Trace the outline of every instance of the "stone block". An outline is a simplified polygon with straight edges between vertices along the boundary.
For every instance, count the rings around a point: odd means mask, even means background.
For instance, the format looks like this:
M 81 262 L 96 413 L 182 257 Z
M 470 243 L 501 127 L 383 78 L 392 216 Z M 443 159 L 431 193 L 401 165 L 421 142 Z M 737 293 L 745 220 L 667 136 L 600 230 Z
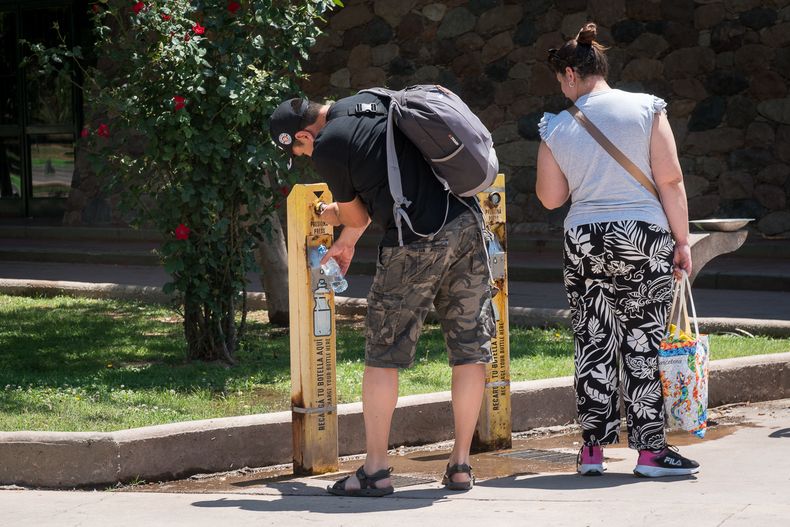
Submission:
M 452 10 L 446 14 L 437 32 L 437 37 L 441 39 L 457 37 L 474 29 L 476 22 L 476 17 L 467 9 L 463 7 L 459 7 Z
M 455 74 L 461 78 L 467 77 L 468 78 L 480 76 L 483 71 L 483 65 L 480 52 L 472 52 L 457 57 L 456 59 L 452 61 L 452 69 Z
M 488 40 L 482 50 L 482 61 L 487 64 L 506 56 L 514 49 L 512 38 L 509 32 L 503 32 Z
M 626 17 L 626 4 L 625 0 L 590 0 L 587 5 L 587 9 L 591 18 L 598 24 L 605 27 L 612 27 L 612 25 Z
M 643 33 L 636 38 L 626 49 L 628 54 L 633 57 L 657 58 L 663 55 L 665 51 L 669 48 L 669 44 L 662 36 L 652 33 Z
M 772 121 L 784 124 L 790 124 L 790 98 L 785 98 L 781 99 L 775 99 L 764 101 L 758 104 L 757 109 L 760 115 Z
M 694 23 L 696 28 L 701 30 L 710 29 L 712 28 L 724 20 L 726 16 L 726 11 L 724 5 L 720 3 L 713 3 L 715 4 L 701 5 L 694 10 Z
M 486 41 L 476 33 L 470 32 L 458 37 L 455 42 L 458 50 L 462 52 L 468 52 L 480 50 L 484 46 Z
M 746 28 L 736 21 L 725 20 L 712 28 L 711 33 L 711 48 L 718 53 L 729 51 L 734 51 L 738 49 L 743 45 L 744 37 L 746 33 Z
M 404 44 L 409 41 L 419 41 L 422 37 L 424 29 L 423 19 L 417 13 L 409 13 L 401 19 L 396 31 L 398 42 Z
M 629 81 L 644 81 L 644 80 L 660 78 L 663 76 L 663 63 L 659 60 L 643 58 L 636 58 L 627 63 L 621 74 L 622 80 Z
M 719 207 L 720 201 L 718 194 L 713 194 L 709 193 L 702 196 L 698 196 L 688 199 L 689 217 L 695 219 L 702 219 L 711 217 Z
M 786 96 L 788 92 L 786 81 L 781 75 L 774 71 L 768 70 L 755 72 L 753 76 L 749 92 L 756 100 L 780 99 Z
M 752 9 L 757 8 L 764 4 L 764 0 L 725 0 L 725 6 L 728 11 L 738 13 L 746 11 Z
M 447 5 L 440 3 L 434 3 L 426 5 L 422 10 L 422 13 L 424 17 L 433 22 L 438 22 L 442 20 L 447 10 Z
M 689 132 L 683 145 L 682 151 L 687 154 L 698 155 L 726 154 L 733 150 L 743 147 L 744 143 L 744 134 L 743 130 L 732 128 L 717 128 L 717 129 L 698 132 Z
M 762 169 L 755 178 L 758 183 L 776 186 L 779 187 L 783 187 L 790 178 L 790 166 L 783 164 L 773 164 Z
M 351 87 L 355 89 L 364 89 L 373 86 L 382 86 L 386 85 L 387 76 L 385 71 L 381 68 L 377 67 L 371 67 L 352 74 L 351 79 Z
M 538 143 L 534 141 L 529 141 L 523 140 L 511 143 L 503 144 L 497 148 L 497 154 L 501 162 L 512 167 L 534 167 L 536 163 Z
M 588 19 L 587 13 L 583 10 L 580 12 L 575 12 L 572 14 L 566 15 L 563 19 L 560 28 L 561 33 L 569 38 L 573 38 L 577 35 L 579 30 L 587 23 Z
M 774 151 L 777 158 L 786 163 L 790 163 L 790 126 L 782 125 L 776 128 L 774 147 Z
M 672 81 L 671 85 L 674 93 L 683 98 L 699 101 L 707 97 L 708 94 L 703 83 L 699 79 L 693 78 L 687 79 L 679 79 Z
M 686 189 L 687 195 L 689 199 L 699 196 L 704 195 L 710 187 L 710 183 L 706 178 L 692 174 L 684 175 L 684 184 Z
M 499 126 L 505 119 L 505 114 L 502 108 L 495 104 L 491 104 L 482 111 L 477 112 L 478 117 L 489 130 L 491 130 Z
M 673 79 L 695 77 L 712 71 L 715 67 L 715 54 L 710 48 L 683 48 L 671 52 L 664 60 L 665 74 L 668 79 Z
M 619 43 L 631 43 L 645 32 L 645 25 L 641 21 L 632 19 L 627 19 L 615 23 L 611 27 L 611 32 L 615 41 Z
M 773 56 L 774 50 L 770 47 L 759 44 L 746 44 L 735 51 L 735 65 L 737 69 L 745 72 L 752 73 L 768 69 Z
M 532 68 L 530 83 L 530 93 L 534 96 L 549 95 L 553 95 L 560 90 L 558 81 L 553 71 L 544 64 L 540 63 L 535 63 Z
M 753 122 L 747 127 L 746 144 L 748 146 L 764 146 L 773 144 L 775 137 L 775 132 L 773 126 L 766 122 Z
M 361 44 L 352 49 L 349 54 L 347 66 L 350 71 L 355 73 L 371 66 L 371 47 L 366 44 Z
M 757 109 L 757 105 L 753 99 L 742 95 L 728 98 L 726 122 L 728 126 L 745 129 L 758 117 Z
M 392 60 L 399 54 L 399 47 L 395 44 L 390 43 L 381 45 L 371 48 L 371 54 L 370 58 L 372 66 L 380 66 L 388 64 Z
M 345 31 L 352 28 L 361 26 L 367 23 L 373 19 L 374 15 L 369 6 L 363 3 L 357 3 L 353 5 L 349 5 L 338 11 L 334 12 L 329 20 L 329 26 L 332 31 L 339 32 Z
M 501 5 L 484 12 L 479 16 L 476 27 L 476 32 L 482 35 L 489 35 L 499 33 L 503 31 L 515 28 L 522 18 L 523 12 L 521 5 Z
M 528 80 L 518 79 L 512 79 L 499 83 L 496 88 L 495 101 L 497 105 L 506 106 L 510 104 L 527 93 L 529 86 Z
M 414 79 L 417 83 L 424 84 L 428 84 L 436 82 L 439 75 L 439 69 L 435 66 L 430 65 L 428 66 L 424 66 L 415 71 L 414 75 Z
M 694 3 L 687 0 L 661 0 L 661 13 L 664 20 L 683 22 L 686 22 L 694 18 Z
M 472 108 L 486 108 L 494 102 L 494 84 L 483 77 L 477 77 L 463 79 L 461 83 L 460 97 Z
M 760 204 L 770 210 L 774 211 L 784 209 L 787 204 L 787 199 L 783 187 L 772 185 L 756 185 L 754 192 L 754 196 Z
M 508 122 L 502 124 L 492 131 L 492 138 L 495 145 L 512 142 L 519 139 L 519 128 L 517 124 L 512 122 Z
M 339 88 L 351 88 L 351 74 L 349 68 L 342 68 L 331 75 L 329 81 L 332 86 Z
M 536 27 L 539 33 L 545 33 L 559 31 L 563 20 L 563 15 L 558 9 L 551 9 L 546 14 L 535 21 Z
M 517 26 L 513 36 L 513 40 L 516 45 L 523 46 L 530 46 L 535 43 L 539 35 L 538 29 L 535 23 L 532 19 L 528 19 L 524 18 Z
M 775 235 L 790 232 L 790 212 L 786 211 L 776 211 L 768 214 L 761 219 L 758 224 L 758 227 L 761 232 L 768 235 Z
M 761 42 L 766 45 L 777 49 L 790 45 L 790 21 L 764 29 L 761 33 Z
M 629 18 L 644 21 L 657 21 L 662 19 L 661 6 L 661 0 L 626 0 L 626 13 Z
M 399 0 L 395 2 L 388 0 L 376 0 L 374 4 L 374 13 L 389 23 L 391 26 L 396 27 L 404 16 L 412 10 L 417 2 L 414 0 Z
M 668 103 L 667 114 L 675 118 L 685 117 L 689 116 L 697 105 L 696 101 L 688 99 L 673 99 Z
M 741 199 L 752 198 L 754 191 L 754 182 L 752 177 L 746 171 L 731 171 L 723 174 L 719 179 L 719 194 L 722 199 Z
M 726 96 L 738 94 L 749 87 L 749 81 L 740 71 L 732 70 L 717 69 L 707 76 L 705 83 L 708 90 L 712 93 L 718 95 L 726 95 Z
M 529 80 L 531 77 L 532 71 L 530 67 L 522 62 L 518 62 L 512 67 L 508 73 L 508 76 L 513 79 L 522 79 Z
M 688 130 L 692 132 L 707 130 L 716 128 L 721 123 L 727 108 L 726 103 L 724 98 L 719 96 L 713 96 L 705 99 L 697 104 L 691 114 L 688 124 Z

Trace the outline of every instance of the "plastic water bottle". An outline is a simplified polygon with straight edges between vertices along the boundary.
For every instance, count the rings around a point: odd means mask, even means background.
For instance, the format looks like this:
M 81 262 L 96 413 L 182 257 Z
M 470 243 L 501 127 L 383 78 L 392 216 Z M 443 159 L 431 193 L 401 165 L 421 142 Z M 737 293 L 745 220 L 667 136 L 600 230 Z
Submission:
M 321 265 L 321 267 L 331 287 L 335 293 L 342 293 L 348 288 L 348 282 L 344 277 L 338 264 L 334 258 L 330 258 L 325 264 Z M 316 253 L 318 257 L 317 259 L 320 264 L 320 261 L 329 250 L 323 245 L 317 247 Z

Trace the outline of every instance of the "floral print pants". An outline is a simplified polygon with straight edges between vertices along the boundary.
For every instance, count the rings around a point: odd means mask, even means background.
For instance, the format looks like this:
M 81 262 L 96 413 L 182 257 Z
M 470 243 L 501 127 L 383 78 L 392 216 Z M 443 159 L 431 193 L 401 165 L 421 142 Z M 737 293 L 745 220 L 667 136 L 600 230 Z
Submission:
M 620 421 L 620 382 L 626 406 L 629 448 L 661 450 L 665 445 L 663 400 L 657 362 L 658 349 L 666 327 L 666 319 L 672 293 L 672 264 L 674 243 L 669 232 L 655 225 L 636 220 L 583 225 L 566 231 L 564 242 L 564 281 L 571 310 L 575 349 L 575 387 L 578 416 L 585 445 L 605 445 L 619 442 Z

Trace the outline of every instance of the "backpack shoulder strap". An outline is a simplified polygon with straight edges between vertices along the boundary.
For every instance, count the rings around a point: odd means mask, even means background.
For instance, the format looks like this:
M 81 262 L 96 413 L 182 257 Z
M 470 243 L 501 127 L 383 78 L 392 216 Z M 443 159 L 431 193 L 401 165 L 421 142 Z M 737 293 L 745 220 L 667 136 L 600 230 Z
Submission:
M 660 201 L 659 195 L 654 185 L 641 170 L 598 129 L 584 114 L 576 105 L 573 105 L 567 110 L 579 123 L 604 149 L 613 158 L 635 179 L 655 197 Z

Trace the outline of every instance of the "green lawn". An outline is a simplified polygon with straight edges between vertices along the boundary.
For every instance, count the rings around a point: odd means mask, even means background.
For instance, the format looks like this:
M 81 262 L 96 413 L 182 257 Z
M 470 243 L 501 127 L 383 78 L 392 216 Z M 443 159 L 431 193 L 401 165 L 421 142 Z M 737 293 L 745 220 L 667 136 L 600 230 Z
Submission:
M 85 299 L 12 297 L 0 295 L 0 430 L 106 431 L 179 421 L 259 413 L 290 408 L 288 332 L 254 320 L 262 316 L 252 312 L 248 336 L 237 356 L 240 365 L 230 368 L 223 365 L 184 361 L 181 319 L 167 308 L 137 303 Z M 572 375 L 572 339 L 569 331 L 511 328 L 511 374 L 514 381 Z M 400 391 L 402 395 L 448 390 L 450 379 L 441 333 L 437 326 L 428 326 L 418 346 L 416 367 L 401 374 Z M 337 344 L 338 397 L 341 403 L 359 400 L 364 354 L 364 336 L 358 325 L 338 324 Z M 790 339 L 752 338 L 715 335 L 712 346 L 713 359 L 790 351 Z

